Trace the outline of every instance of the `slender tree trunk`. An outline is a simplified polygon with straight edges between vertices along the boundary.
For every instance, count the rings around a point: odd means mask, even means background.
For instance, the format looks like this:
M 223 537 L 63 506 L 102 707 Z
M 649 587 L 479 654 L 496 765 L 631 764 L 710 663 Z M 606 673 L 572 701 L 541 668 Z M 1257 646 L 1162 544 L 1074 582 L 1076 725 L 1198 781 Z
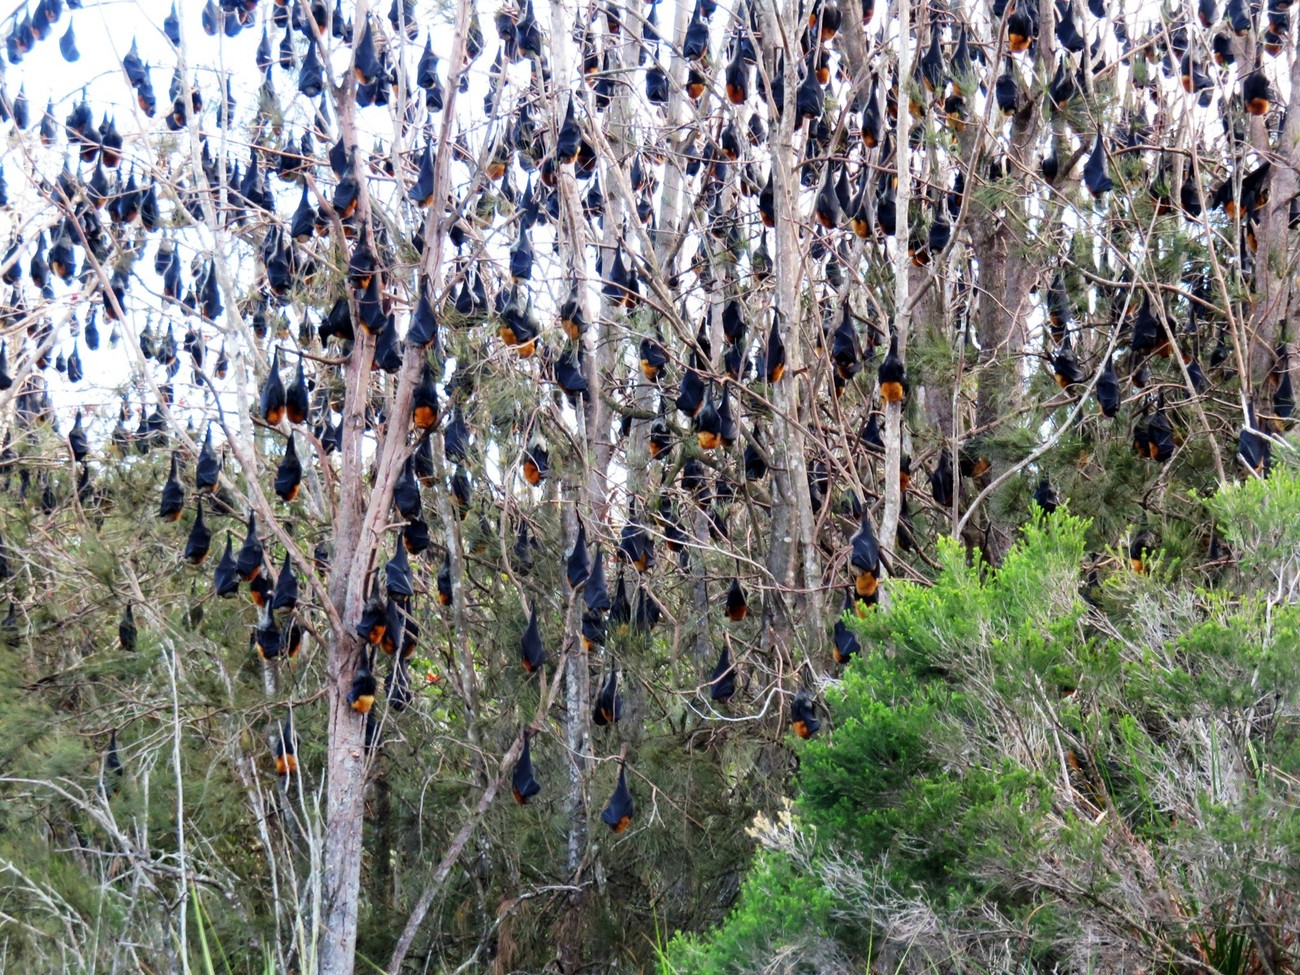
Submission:
M 568 828 L 566 854 L 566 872 L 570 882 L 576 889 L 568 892 L 566 912 L 560 921 L 559 970 L 567 975 L 580 971 L 582 965 L 587 899 L 581 876 L 589 841 L 587 790 L 587 775 L 590 763 L 589 704 L 589 663 L 579 641 L 582 594 L 572 592 L 564 615 L 565 629 L 561 658 L 557 673 L 563 669 L 565 685 L 565 741 L 569 765 L 569 793 L 567 798 Z
M 910 328 L 910 286 L 908 246 L 910 229 L 910 207 L 912 191 L 910 137 L 912 124 L 908 86 L 912 77 L 911 0 L 898 0 L 896 15 L 899 89 L 897 99 L 897 121 L 895 133 L 895 171 L 897 180 L 895 198 L 897 221 L 893 256 L 895 289 L 893 326 L 898 339 L 898 355 L 906 363 L 906 349 Z M 894 552 L 902 501 L 900 478 L 902 446 L 902 402 L 885 405 L 885 440 L 884 503 L 879 533 L 881 551 L 890 556 Z
M 1300 113 L 1287 110 L 1276 147 L 1270 149 L 1267 129 L 1262 118 L 1250 117 L 1250 138 L 1262 158 L 1272 158 L 1267 202 L 1262 208 L 1256 235 L 1258 247 L 1255 257 L 1255 301 L 1250 319 L 1251 332 L 1245 350 L 1251 376 L 1242 378 L 1243 389 L 1259 390 L 1273 365 L 1275 348 L 1281 338 L 1279 326 L 1293 320 L 1292 295 L 1296 270 L 1290 243 L 1291 206 L 1299 183 L 1297 168 L 1300 164 Z M 1289 74 L 1290 91 L 1300 93 L 1300 57 L 1293 56 Z M 1293 328 L 1289 337 L 1294 338 Z
M 591 761 L 590 714 L 590 665 L 580 639 L 583 601 L 581 592 L 571 592 L 563 615 L 564 627 L 555 679 L 563 682 L 565 700 L 564 737 L 569 769 L 567 799 L 566 873 L 571 886 L 557 932 L 557 956 L 560 972 L 577 972 L 583 963 L 587 898 L 581 879 L 589 844 L 587 780 Z M 602 301 L 602 313 L 578 340 L 583 343 L 583 365 L 591 400 L 579 400 L 575 408 L 579 412 L 577 436 L 569 441 L 578 449 L 565 458 L 561 490 L 563 536 L 568 550 L 577 544 L 579 519 L 586 525 L 591 537 L 599 539 L 607 516 L 606 473 L 612 453 L 604 388 L 609 369 L 608 308 Z M 582 213 L 582 202 L 574 172 L 567 164 L 556 173 L 561 217 L 558 236 L 562 265 L 567 268 L 573 282 L 585 290 L 587 229 Z M 550 43 L 555 74 L 549 97 L 553 138 L 559 129 L 568 99 L 577 99 L 588 90 L 570 76 L 570 18 L 561 0 L 551 0 Z M 604 111 L 611 124 L 609 139 L 616 153 L 620 150 L 623 98 L 621 92 Z M 617 233 L 619 209 L 616 201 L 606 201 L 605 234 Z M 605 36 L 613 70 L 617 70 L 622 56 L 612 35 Z M 617 165 L 622 159 L 606 160 L 607 165 Z M 587 307 L 585 292 L 580 300 Z
M 346 368 L 339 494 L 334 520 L 334 543 L 329 594 L 339 620 L 332 635 L 328 661 L 329 736 L 322 885 L 324 906 L 319 965 L 320 975 L 351 975 L 354 968 L 359 909 L 366 760 L 364 745 L 365 718 L 353 711 L 346 699 L 363 646 L 350 625 L 360 617 L 376 547 L 385 535 L 381 526 L 389 511 L 395 477 L 412 448 L 407 444 L 413 388 L 420 374 L 419 355 L 406 354 L 375 465 L 374 485 L 367 496 L 363 442 L 374 338 L 359 330 Z M 363 167 L 358 159 L 354 72 L 347 71 L 342 89 L 335 91 L 340 135 L 359 176 L 358 224 L 362 233 L 374 237 Z M 427 223 L 422 285 L 431 286 L 439 270 L 443 248 L 442 208 L 450 178 L 451 153 L 439 151 L 435 168 L 433 208 Z M 462 3 L 457 11 L 447 96 L 442 118 L 440 145 L 448 145 L 457 94 L 456 73 L 464 63 L 470 6 Z M 474 731 L 474 684 L 471 660 L 469 676 L 463 682 L 472 741 Z M 358 0 L 353 17 L 358 28 L 367 22 L 369 0 Z M 359 44 L 365 30 L 354 30 L 354 44 Z M 380 254 L 371 238 L 372 252 Z
M 319 969 L 322 975 L 350 975 L 353 969 L 357 930 L 363 824 L 363 793 L 365 777 L 364 736 L 365 718 L 350 707 L 347 698 L 362 645 L 359 638 L 346 630 L 333 632 L 328 659 L 329 710 L 325 832 L 322 877 L 324 907 Z M 359 555 L 363 489 L 361 443 L 364 432 L 364 394 L 374 341 L 359 333 L 348 368 L 341 469 L 348 474 L 342 481 L 336 520 L 330 595 L 345 625 L 360 616 L 364 588 L 354 581 L 354 563 Z
M 346 696 L 351 680 L 351 666 L 346 666 L 347 673 L 329 696 L 329 751 L 323 872 L 324 923 L 320 938 L 320 972 L 324 975 L 346 975 L 353 970 L 358 920 L 358 896 L 362 855 L 363 796 L 364 778 L 363 737 L 364 721 L 347 705 Z M 331 658 L 355 656 L 356 650 L 337 642 L 331 649 Z
M 973 317 L 980 348 L 977 366 L 978 378 L 974 421 L 978 428 L 989 428 L 1018 408 L 1024 392 L 1022 353 L 1027 341 L 1026 323 L 1037 273 L 1018 240 L 1028 219 L 1022 196 L 1009 192 L 1001 212 L 973 211 L 970 222 L 978 265 L 976 280 L 977 305 Z M 1039 165 L 1032 152 L 1043 119 L 1037 103 L 1030 100 L 1012 120 L 1008 172 L 1023 181 Z M 1042 75 L 1044 65 L 1051 65 L 1054 36 L 1055 8 L 1045 9 L 1039 32 L 1039 52 L 1032 71 Z M 996 564 L 1000 559 L 1011 536 L 990 519 L 981 537 L 984 558 Z M 968 174 L 968 188 L 977 182 L 970 178 L 986 174 Z M 1040 83 L 1031 77 L 1032 86 Z
M 792 142 L 781 141 L 773 146 L 777 252 L 775 257 L 778 307 L 790 310 L 786 323 L 786 374 L 772 392 L 776 413 L 774 421 L 778 453 L 785 453 L 786 486 L 793 508 L 792 529 L 797 531 L 802 594 L 796 601 L 804 627 L 801 634 L 806 650 L 816 645 L 822 629 L 820 589 L 821 575 L 808 476 L 809 461 L 805 432 L 812 410 L 801 408 L 805 386 L 816 371 L 803 372 L 807 358 L 809 324 L 800 307 L 804 267 L 799 230 L 802 215 L 798 209 L 798 174 L 791 162 L 796 158 Z M 815 401 L 816 390 L 807 390 L 809 406 Z M 794 582 L 794 571 L 787 571 L 787 585 Z M 812 317 L 820 317 L 820 306 L 813 307 Z M 813 320 L 810 328 L 821 329 L 820 320 Z

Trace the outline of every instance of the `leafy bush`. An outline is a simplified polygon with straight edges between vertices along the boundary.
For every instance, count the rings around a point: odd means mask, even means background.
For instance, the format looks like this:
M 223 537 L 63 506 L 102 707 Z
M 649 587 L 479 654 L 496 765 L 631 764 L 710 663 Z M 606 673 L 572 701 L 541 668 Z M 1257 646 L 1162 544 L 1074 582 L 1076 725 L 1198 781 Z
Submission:
M 1291 900 L 1300 858 L 1300 807 L 1296 804 L 1300 730 L 1293 707 L 1299 682 L 1300 478 L 1291 467 L 1221 492 L 1208 503 L 1237 559 L 1232 570 L 1209 575 L 1216 588 L 1196 586 L 1197 574 L 1167 563 L 1144 575 L 1118 560 L 1089 605 L 1081 596 L 1088 522 L 1065 511 L 1033 519 L 997 571 L 968 559 L 956 542 L 942 541 L 934 584 L 892 583 L 886 606 L 862 619 L 849 615 L 865 650 L 827 691 L 834 728 L 802 749 L 797 810 L 785 834 L 759 829 L 764 845 L 731 918 L 709 938 L 677 938 L 666 955 L 682 972 L 799 971 L 778 958 L 780 945 L 814 947 L 825 971 L 1010 971 L 1271 971 L 1296 948 L 1300 922 Z

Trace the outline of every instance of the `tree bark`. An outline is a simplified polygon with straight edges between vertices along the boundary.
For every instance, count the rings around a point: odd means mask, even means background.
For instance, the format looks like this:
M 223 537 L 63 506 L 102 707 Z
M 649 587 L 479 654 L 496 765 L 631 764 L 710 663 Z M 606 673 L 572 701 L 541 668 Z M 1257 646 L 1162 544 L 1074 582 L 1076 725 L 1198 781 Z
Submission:
M 905 364 L 907 342 L 910 329 L 910 286 L 908 245 L 910 232 L 911 174 L 911 155 L 909 139 L 912 126 L 909 94 L 907 88 L 912 75 L 911 0 L 898 0 L 895 21 L 898 33 L 898 70 L 897 121 L 895 135 L 896 210 L 897 218 L 893 260 L 895 293 L 893 326 L 898 339 L 898 355 Z M 900 479 L 902 444 L 902 401 L 885 406 L 885 442 L 884 503 L 879 534 L 881 552 L 891 557 L 894 551 L 902 502 Z
M 346 626 L 361 615 L 364 588 L 353 579 L 356 564 L 368 562 L 360 548 L 363 485 L 361 443 L 365 430 L 365 391 L 374 341 L 359 333 L 348 368 L 342 449 L 344 470 L 335 522 L 335 546 L 331 561 L 330 595 L 345 627 L 332 633 L 327 669 L 329 711 L 325 833 L 322 867 L 323 925 L 320 935 L 320 975 L 349 975 L 353 970 L 357 929 L 363 825 L 363 792 L 365 776 L 364 739 L 365 718 L 352 709 L 347 699 L 363 643 Z
M 1254 289 L 1255 297 L 1250 318 L 1250 332 L 1243 344 L 1251 375 L 1241 378 L 1248 397 L 1261 388 L 1274 364 L 1274 351 L 1281 338 L 1280 328 L 1293 319 L 1292 303 L 1295 275 L 1294 259 L 1290 247 L 1290 218 L 1292 201 L 1300 184 L 1296 169 L 1300 164 L 1300 113 L 1287 110 L 1276 148 L 1269 148 L 1267 129 L 1262 118 L 1249 117 L 1251 140 L 1261 158 L 1272 160 L 1267 202 L 1262 209 L 1256 234 L 1259 247 L 1255 256 Z M 1289 86 L 1292 92 L 1300 91 L 1300 57 L 1295 57 L 1290 67 Z
M 1037 274 L 1017 236 L 1028 220 L 1023 193 L 1008 192 L 1001 213 L 975 211 L 972 218 L 973 240 L 978 265 L 974 285 L 979 298 L 972 318 L 980 347 L 976 369 L 978 377 L 974 420 L 976 428 L 990 428 L 1020 406 L 1024 389 L 1021 356 L 1027 341 L 1026 323 Z M 1043 118 L 1037 101 L 1030 98 L 1012 120 L 1007 169 L 1024 185 L 1038 165 L 1032 153 Z M 1038 53 L 1032 70 L 1041 76 L 1051 63 L 1054 43 L 1055 8 L 1048 4 L 1039 28 Z M 1010 536 L 990 520 L 978 537 L 983 539 L 983 556 L 993 564 L 999 562 Z M 968 172 L 968 193 L 973 191 L 980 173 Z M 1032 89 L 1041 91 L 1043 79 L 1029 78 Z M 973 158 L 971 168 L 978 166 L 979 158 Z

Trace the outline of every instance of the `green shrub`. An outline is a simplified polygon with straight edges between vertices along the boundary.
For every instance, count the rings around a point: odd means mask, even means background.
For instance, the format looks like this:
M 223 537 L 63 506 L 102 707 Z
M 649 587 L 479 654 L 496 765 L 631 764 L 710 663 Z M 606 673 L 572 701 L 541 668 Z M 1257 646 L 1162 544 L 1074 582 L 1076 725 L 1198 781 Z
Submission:
M 826 691 L 831 718 L 827 732 L 801 748 L 797 812 L 784 845 L 758 856 L 730 920 L 707 938 L 677 938 L 666 958 L 682 972 L 795 971 L 776 964 L 781 945 L 803 944 L 833 971 L 1090 971 L 1258 971 L 1278 962 L 1265 956 L 1296 940 L 1298 921 L 1289 905 L 1300 863 L 1300 726 L 1292 708 L 1300 682 L 1300 481 L 1294 468 L 1280 468 L 1271 477 L 1224 489 L 1208 502 L 1237 563 L 1202 575 L 1168 557 L 1147 574 L 1133 573 L 1120 552 L 1092 607 L 1080 597 L 1089 523 L 1064 511 L 1032 520 L 997 571 L 969 560 L 958 543 L 941 539 L 933 584 L 890 583 L 885 605 L 862 619 L 849 615 L 865 650 Z

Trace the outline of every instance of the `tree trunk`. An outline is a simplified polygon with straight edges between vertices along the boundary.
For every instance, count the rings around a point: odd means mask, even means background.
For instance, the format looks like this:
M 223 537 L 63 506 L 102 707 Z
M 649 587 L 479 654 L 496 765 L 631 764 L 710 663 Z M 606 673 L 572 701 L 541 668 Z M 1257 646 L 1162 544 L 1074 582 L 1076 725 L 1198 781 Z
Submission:
M 363 746 L 364 720 L 350 708 L 346 699 L 352 676 L 353 665 L 358 649 L 354 640 L 335 642 L 330 651 L 332 659 L 346 662 L 329 696 L 329 747 L 322 885 L 325 908 L 319 946 L 321 975 L 348 975 L 353 971 L 358 921 L 358 897 L 362 856 L 363 792 L 366 765 Z
M 558 954 L 560 972 L 570 975 L 582 969 L 583 935 L 587 897 L 581 886 L 581 873 L 586 859 L 589 839 L 587 792 L 587 774 L 589 766 L 590 736 L 588 728 L 590 715 L 588 658 L 582 650 L 579 635 L 582 596 L 571 592 L 565 618 L 565 631 L 559 668 L 564 670 L 565 692 L 565 742 L 569 765 L 569 788 L 566 802 L 568 819 L 566 866 L 567 881 L 575 887 L 567 896 L 567 909 L 561 921 Z
M 1274 365 L 1274 351 L 1281 338 L 1280 327 L 1290 321 L 1294 273 L 1293 258 L 1289 248 L 1291 208 L 1298 187 L 1297 167 L 1300 163 L 1300 113 L 1287 110 L 1275 150 L 1269 148 L 1267 131 L 1262 118 L 1250 117 L 1250 137 L 1261 158 L 1273 159 L 1268 188 L 1268 202 L 1262 207 L 1257 232 L 1258 249 L 1255 257 L 1254 286 L 1255 298 L 1250 319 L 1250 332 L 1242 346 L 1251 375 L 1242 377 L 1242 386 L 1247 396 L 1265 386 L 1265 380 Z M 1290 66 L 1289 89 L 1300 92 L 1300 58 L 1296 58 Z
M 364 584 L 369 556 L 359 545 L 363 514 L 362 447 L 367 380 L 375 341 L 360 332 L 347 368 L 347 397 L 344 408 L 342 453 L 344 462 L 339 468 L 348 475 L 342 479 L 335 521 L 335 545 L 331 560 L 330 596 L 342 621 L 342 629 L 333 631 L 328 660 L 329 743 L 327 762 L 326 811 L 322 873 L 323 923 L 320 940 L 320 975 L 352 975 L 357 930 L 363 823 L 363 792 L 365 776 L 364 736 L 365 718 L 352 709 L 347 699 L 363 643 L 347 626 L 360 617 L 364 594 Z
M 909 95 L 906 88 L 912 76 L 911 0 L 898 0 L 896 15 L 898 35 L 898 76 L 897 117 L 894 146 L 896 183 L 895 200 L 897 219 L 893 260 L 895 285 L 893 326 L 898 339 L 898 354 L 905 364 L 907 342 L 910 329 L 910 286 L 908 245 L 910 230 L 910 207 L 912 192 L 910 134 L 912 126 Z M 900 477 L 902 446 L 902 402 L 885 404 L 885 435 L 884 504 L 880 522 L 879 539 L 882 553 L 893 556 L 902 504 Z
M 978 265 L 974 291 L 979 297 L 973 317 L 980 348 L 977 366 L 978 380 L 974 423 L 977 429 L 990 429 L 1020 406 L 1024 390 L 1022 356 L 1027 340 L 1026 322 L 1037 273 L 1016 237 L 1028 220 L 1023 194 L 1008 193 L 999 213 L 972 209 L 969 220 Z M 1025 184 L 1038 164 L 1032 153 L 1043 120 L 1037 101 L 1030 100 L 1012 120 L 1007 170 Z M 996 565 L 1010 541 L 1009 526 L 996 525 L 990 517 L 980 535 L 968 537 L 967 544 L 980 538 L 983 557 Z M 1043 65 L 1051 65 L 1054 37 L 1055 9 L 1048 5 L 1039 32 L 1039 52 L 1032 70 L 1041 75 Z M 968 194 L 979 181 L 973 178 L 987 174 L 968 173 Z

